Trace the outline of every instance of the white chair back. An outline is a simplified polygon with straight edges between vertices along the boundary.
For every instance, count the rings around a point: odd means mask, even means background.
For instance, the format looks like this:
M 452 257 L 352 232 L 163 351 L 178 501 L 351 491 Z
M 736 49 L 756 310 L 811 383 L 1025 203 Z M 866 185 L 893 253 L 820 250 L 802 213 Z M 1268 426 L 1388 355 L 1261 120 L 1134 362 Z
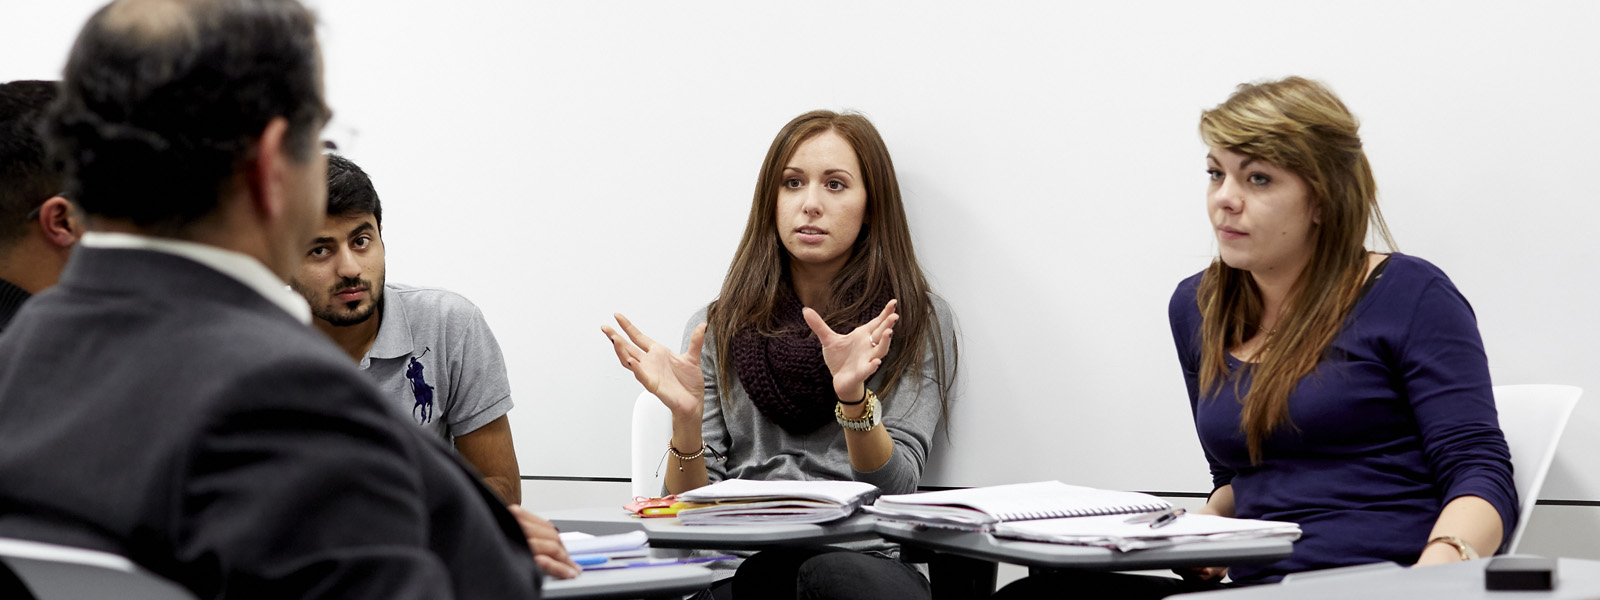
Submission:
M 1515 555 L 1556 452 L 1556 448 L 1582 392 L 1581 388 L 1562 385 L 1505 385 L 1494 387 L 1494 394 L 1500 425 L 1509 447 L 1514 471 L 1514 483 L 1519 496 L 1519 519 L 1515 531 L 1511 532 L 1507 553 Z
M 646 391 L 641 393 L 636 399 L 632 414 L 631 437 L 631 464 L 632 494 L 636 497 L 656 497 L 662 494 L 666 464 L 662 460 L 667 450 L 666 446 L 672 433 L 671 411 L 652 394 Z
M 37 600 L 77 600 L 99 598 L 116 598 L 126 600 L 196 600 L 186 589 L 140 568 L 125 557 L 103 552 L 16 539 L 0 538 L 0 559 L 29 589 Z

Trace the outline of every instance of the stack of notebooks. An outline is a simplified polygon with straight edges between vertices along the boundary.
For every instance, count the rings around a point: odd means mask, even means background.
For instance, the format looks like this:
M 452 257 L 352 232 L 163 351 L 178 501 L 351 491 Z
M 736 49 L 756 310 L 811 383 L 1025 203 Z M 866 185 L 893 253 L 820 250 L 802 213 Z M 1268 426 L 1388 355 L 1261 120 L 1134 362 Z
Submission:
M 1170 504 L 1156 497 L 1141 493 L 1104 490 L 1069 485 L 1054 481 L 961 489 L 915 494 L 885 496 L 866 509 L 883 518 L 923 525 L 977 531 L 992 531 L 998 523 L 1040 519 L 1143 513 L 1171 509 Z
M 871 484 L 849 481 L 763 481 L 734 479 L 720 482 L 677 495 L 685 505 L 676 514 L 684 525 L 718 525 L 764 523 L 823 523 L 847 518 L 877 495 L 878 489 Z
M 1297 524 L 1229 518 L 1206 515 L 1184 515 L 1158 527 L 1151 527 L 1147 515 L 1172 510 L 1171 504 L 1148 494 L 1095 489 L 1048 481 L 883 497 L 865 509 L 883 519 L 925 526 L 991 532 L 996 536 L 1035 541 L 1104 547 L 1125 551 L 1168 546 L 1197 541 L 1217 541 L 1269 537 L 1296 540 L 1301 533 Z

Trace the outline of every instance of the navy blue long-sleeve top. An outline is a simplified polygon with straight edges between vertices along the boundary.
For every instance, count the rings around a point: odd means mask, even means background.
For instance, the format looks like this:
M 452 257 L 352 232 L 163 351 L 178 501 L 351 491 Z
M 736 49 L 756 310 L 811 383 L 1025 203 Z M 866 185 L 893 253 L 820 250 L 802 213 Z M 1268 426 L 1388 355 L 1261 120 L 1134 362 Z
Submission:
M 1395 253 L 1383 273 L 1355 308 L 1313 372 L 1302 379 L 1289 397 L 1289 423 L 1278 426 L 1264 442 L 1262 464 L 1251 465 L 1241 422 L 1241 399 L 1251 383 L 1249 365 L 1228 356 L 1231 377 L 1209 397 L 1198 390 L 1201 317 L 1196 300 L 1200 273 L 1181 282 L 1170 301 L 1169 316 L 1198 432 L 1216 487 L 1232 484 L 1236 517 L 1296 522 L 1304 532 L 1289 558 L 1264 566 L 1235 567 L 1230 571 L 1236 581 L 1274 581 L 1292 572 L 1385 561 L 1411 565 L 1417 560 L 1444 505 L 1461 496 L 1478 496 L 1498 510 L 1507 540 L 1517 521 L 1517 503 L 1509 451 L 1498 424 L 1485 353 L 1472 308 L 1442 271 L 1425 260 Z

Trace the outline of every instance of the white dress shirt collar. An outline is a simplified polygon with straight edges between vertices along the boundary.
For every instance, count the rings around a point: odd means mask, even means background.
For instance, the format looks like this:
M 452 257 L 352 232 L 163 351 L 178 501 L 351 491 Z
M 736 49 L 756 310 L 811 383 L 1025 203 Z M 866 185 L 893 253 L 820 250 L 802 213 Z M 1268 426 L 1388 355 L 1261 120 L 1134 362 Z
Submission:
M 195 242 L 127 233 L 101 232 L 87 232 L 79 242 L 89 248 L 147 250 L 176 255 L 197 262 L 233 278 L 281 308 L 304 324 L 311 324 L 311 311 L 303 296 L 290 290 L 286 284 L 256 259 L 241 253 Z

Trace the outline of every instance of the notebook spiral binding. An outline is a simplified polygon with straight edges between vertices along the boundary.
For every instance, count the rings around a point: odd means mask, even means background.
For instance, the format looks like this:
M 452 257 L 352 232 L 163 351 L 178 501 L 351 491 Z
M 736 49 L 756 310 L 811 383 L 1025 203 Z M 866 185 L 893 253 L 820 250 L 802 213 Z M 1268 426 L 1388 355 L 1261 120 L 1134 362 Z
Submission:
M 1113 515 L 1120 514 L 1132 514 L 1167 510 L 1171 506 L 1163 503 L 1159 504 L 1153 504 L 1130 505 L 1077 510 L 1062 510 L 1029 512 L 999 513 L 994 516 L 1001 522 L 1058 518 Z

